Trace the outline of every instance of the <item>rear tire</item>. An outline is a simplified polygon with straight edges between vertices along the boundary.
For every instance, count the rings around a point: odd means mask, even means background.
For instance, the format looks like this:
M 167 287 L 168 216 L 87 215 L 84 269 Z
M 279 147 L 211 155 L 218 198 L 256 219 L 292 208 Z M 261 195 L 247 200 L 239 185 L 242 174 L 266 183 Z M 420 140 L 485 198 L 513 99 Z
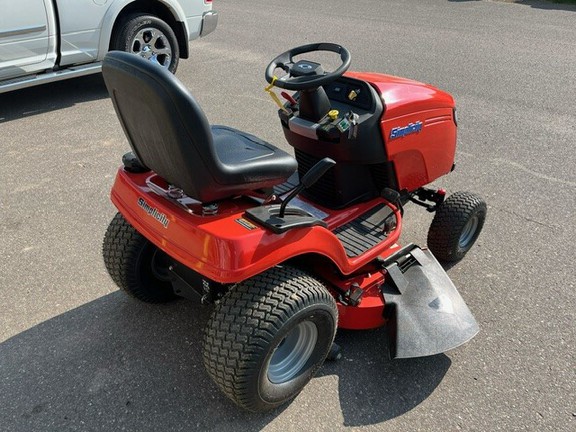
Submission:
M 115 283 L 124 291 L 130 295 L 144 302 L 151 303 L 164 303 L 176 299 L 169 277 L 167 267 L 163 265 L 165 254 L 133 228 L 120 213 L 117 213 L 111 222 L 105 234 L 103 245 L 103 256 L 106 269 Z
M 139 13 L 127 16 L 122 20 L 112 36 L 111 45 L 111 50 L 120 50 L 138 55 L 168 70 L 175 74 L 179 61 L 179 47 L 177 38 L 171 27 L 165 22 L 159 18 L 153 15 Z
M 263 411 L 275 408 L 295 397 L 311 379 L 323 363 L 331 348 L 337 327 L 337 310 L 335 300 L 321 282 L 302 271 L 291 267 L 276 267 L 235 286 L 230 290 L 216 307 L 205 331 L 204 346 L 204 363 L 207 371 L 221 390 L 238 405 L 251 411 Z
M 445 200 L 437 210 L 429 230 L 427 242 L 429 248 L 439 261 L 454 262 L 461 260 L 474 244 L 482 229 L 486 218 L 487 208 L 485 201 L 478 195 L 468 192 L 456 192 Z

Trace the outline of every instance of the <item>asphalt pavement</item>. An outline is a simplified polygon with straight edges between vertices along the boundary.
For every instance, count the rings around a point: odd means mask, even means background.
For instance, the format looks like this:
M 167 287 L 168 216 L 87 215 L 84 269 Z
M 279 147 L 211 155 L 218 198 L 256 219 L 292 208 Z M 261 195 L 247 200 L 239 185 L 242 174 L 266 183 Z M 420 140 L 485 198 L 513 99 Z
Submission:
M 575 237 L 576 233 L 576 85 L 576 6 L 531 2 L 380 0 L 334 1 L 218 0 L 213 6 L 221 15 L 216 32 L 191 44 L 191 59 L 182 61 L 177 75 L 198 99 L 211 122 L 240 128 L 287 149 L 273 103 L 264 91 L 264 68 L 275 55 L 301 43 L 336 41 L 352 51 L 352 70 L 384 72 L 430 83 L 452 93 L 457 101 L 459 120 L 457 169 L 434 183 L 450 191 L 469 190 L 484 195 L 490 209 L 485 229 L 471 253 L 447 271 L 480 324 L 480 333 L 466 345 L 442 355 L 418 359 L 390 361 L 387 357 L 384 331 L 342 332 L 336 337 L 343 348 L 343 360 L 327 364 L 292 403 L 268 414 L 251 414 L 240 411 L 220 393 L 204 371 L 201 359 L 201 334 L 211 309 L 184 300 L 163 306 L 145 305 L 121 294 L 106 273 L 100 256 L 103 234 L 115 211 L 108 197 L 116 169 L 128 147 L 100 76 L 87 77 L 0 95 L 0 431 L 114 431 L 247 430 L 518 431 L 576 431 Z M 424 245 L 431 215 L 413 205 L 406 210 L 406 225 L 402 240 Z

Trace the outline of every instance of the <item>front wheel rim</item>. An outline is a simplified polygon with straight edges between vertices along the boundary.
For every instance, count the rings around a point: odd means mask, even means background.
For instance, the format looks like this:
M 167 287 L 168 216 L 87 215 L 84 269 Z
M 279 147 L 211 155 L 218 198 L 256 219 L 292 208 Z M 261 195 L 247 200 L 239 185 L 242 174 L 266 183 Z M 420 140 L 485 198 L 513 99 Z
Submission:
M 473 243 L 477 229 L 479 224 L 479 220 L 477 216 L 473 216 L 466 224 L 460 236 L 459 243 L 460 248 L 464 249 L 468 247 Z
M 140 30 L 134 37 L 131 43 L 131 52 L 144 58 L 168 70 L 172 57 L 172 50 L 168 38 L 163 32 L 156 28 L 151 27 L 147 27 Z
M 300 323 L 288 333 L 275 349 L 272 355 L 269 363 L 267 375 L 270 382 L 277 384 L 281 384 L 289 381 L 299 374 L 313 353 L 318 337 L 318 330 L 316 325 L 312 322 L 307 321 Z

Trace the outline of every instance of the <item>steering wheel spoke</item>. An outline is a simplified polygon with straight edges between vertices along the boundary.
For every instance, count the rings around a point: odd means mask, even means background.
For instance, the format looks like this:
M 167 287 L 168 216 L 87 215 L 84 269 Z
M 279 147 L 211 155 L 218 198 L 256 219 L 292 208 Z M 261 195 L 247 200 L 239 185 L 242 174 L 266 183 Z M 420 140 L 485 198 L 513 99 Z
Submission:
M 312 82 L 319 77 L 315 76 L 298 76 L 296 77 L 292 77 L 290 78 L 290 82 L 296 84 L 307 84 Z M 322 75 L 325 76 L 326 74 Z
M 292 61 L 286 61 L 288 62 L 283 62 L 276 65 L 287 73 L 291 73 L 291 69 L 294 64 L 294 62 Z

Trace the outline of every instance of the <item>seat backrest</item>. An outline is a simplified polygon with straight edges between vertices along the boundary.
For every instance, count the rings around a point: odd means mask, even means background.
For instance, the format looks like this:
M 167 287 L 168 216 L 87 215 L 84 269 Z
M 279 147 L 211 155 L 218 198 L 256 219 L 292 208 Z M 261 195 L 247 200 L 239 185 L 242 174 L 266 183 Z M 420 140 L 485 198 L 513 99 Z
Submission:
M 214 148 L 209 122 L 199 105 L 182 83 L 168 71 L 135 55 L 113 50 L 106 55 L 103 64 L 102 73 L 117 114 L 132 149 L 140 161 L 170 183 L 182 189 L 188 196 L 204 201 L 203 190 L 208 189 L 216 182 L 212 173 L 217 172 L 219 163 Z

